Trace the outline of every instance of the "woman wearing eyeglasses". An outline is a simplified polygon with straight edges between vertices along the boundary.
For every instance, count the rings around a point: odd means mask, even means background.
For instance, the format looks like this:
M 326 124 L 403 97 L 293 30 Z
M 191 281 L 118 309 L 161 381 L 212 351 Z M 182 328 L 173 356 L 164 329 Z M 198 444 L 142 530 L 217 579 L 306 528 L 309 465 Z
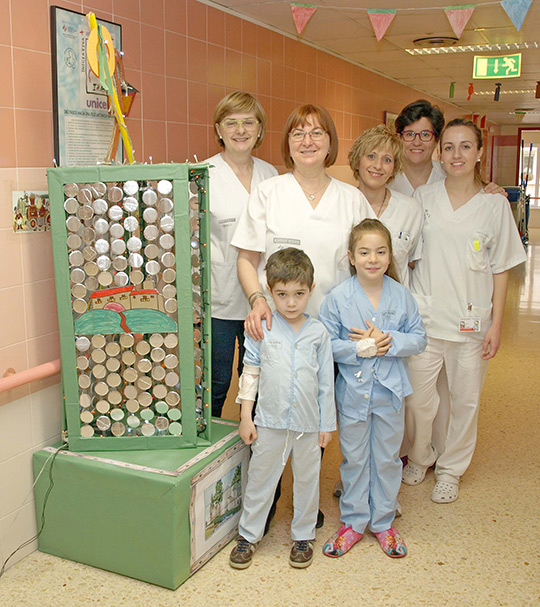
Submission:
M 238 248 L 238 276 L 252 308 L 245 321 L 245 330 L 253 339 L 263 339 L 261 320 L 265 319 L 270 330 L 272 318 L 266 295 L 265 261 L 276 250 L 292 246 L 303 250 L 310 258 L 315 268 L 315 287 L 306 311 L 317 318 L 323 297 L 335 286 L 350 276 L 347 255 L 347 241 L 351 228 L 364 218 L 373 214 L 364 196 L 355 187 L 330 177 L 325 169 L 332 166 L 337 158 L 338 142 L 335 126 L 327 110 L 322 107 L 308 104 L 295 109 L 287 119 L 282 138 L 281 148 L 283 160 L 290 172 L 271 179 L 259 185 L 252 194 L 231 243 Z
M 243 328 L 244 320 L 249 311 L 249 305 L 237 278 L 237 250 L 230 243 L 239 218 L 246 206 L 251 192 L 262 181 L 277 174 L 276 168 L 262 160 L 252 156 L 252 151 L 262 144 L 266 129 L 266 115 L 260 103 L 251 95 L 245 92 L 237 91 L 226 96 L 218 104 L 214 112 L 213 121 L 216 140 L 223 149 L 220 153 L 206 160 L 211 166 L 209 172 L 212 302 L 212 415 L 220 417 L 231 381 L 236 340 L 239 346 L 239 376 L 242 370 L 244 333 Z

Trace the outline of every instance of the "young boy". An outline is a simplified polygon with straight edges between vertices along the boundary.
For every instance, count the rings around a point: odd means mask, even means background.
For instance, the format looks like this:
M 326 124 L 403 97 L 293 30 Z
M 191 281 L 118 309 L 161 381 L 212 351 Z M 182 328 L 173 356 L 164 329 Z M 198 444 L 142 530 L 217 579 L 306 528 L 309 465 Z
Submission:
M 299 569 L 309 566 L 313 558 L 313 546 L 318 511 L 321 447 L 326 447 L 336 426 L 333 359 L 329 335 L 321 322 L 303 313 L 314 287 L 314 270 L 310 259 L 302 250 L 287 248 L 276 252 L 269 257 L 266 267 L 268 288 L 277 309 L 273 314 L 271 332 L 263 322 L 264 339 L 256 342 L 246 335 L 246 351 L 238 398 L 241 404 L 240 436 L 247 445 L 253 445 L 236 546 L 230 554 L 230 567 L 241 569 L 249 567 L 258 542 L 262 537 L 277 485 L 290 454 L 294 481 L 293 489 L 294 515 L 291 527 L 293 545 L 290 554 L 290 565 Z M 257 391 L 258 399 L 254 422 L 252 412 Z

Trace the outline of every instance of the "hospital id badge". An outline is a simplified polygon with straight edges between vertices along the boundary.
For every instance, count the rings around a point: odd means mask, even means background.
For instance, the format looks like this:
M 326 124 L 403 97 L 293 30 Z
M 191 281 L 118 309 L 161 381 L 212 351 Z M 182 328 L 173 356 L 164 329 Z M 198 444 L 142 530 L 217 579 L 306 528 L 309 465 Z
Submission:
M 467 318 L 461 318 L 459 321 L 459 332 L 481 332 L 481 318 L 473 318 L 469 317 Z

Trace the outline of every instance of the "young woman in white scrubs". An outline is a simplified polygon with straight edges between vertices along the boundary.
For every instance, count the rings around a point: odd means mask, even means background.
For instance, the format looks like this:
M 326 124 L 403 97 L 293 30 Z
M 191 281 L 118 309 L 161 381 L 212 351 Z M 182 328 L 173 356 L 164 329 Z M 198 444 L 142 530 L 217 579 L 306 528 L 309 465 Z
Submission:
M 383 125 L 379 125 L 363 132 L 355 141 L 349 155 L 349 164 L 358 183 L 358 187 L 367 199 L 375 215 L 390 231 L 392 238 L 393 259 L 397 266 L 400 282 L 409 287 L 409 264 L 420 258 L 421 252 L 421 234 L 423 219 L 423 212 L 420 203 L 413 198 L 388 189 L 387 184 L 402 168 L 403 147 L 399 138 Z
M 423 252 L 411 275 L 411 289 L 417 300 L 428 336 L 428 346 L 422 354 L 409 358 L 409 364 L 413 394 L 406 400 L 406 430 L 410 444 L 408 464 L 403 468 L 403 481 L 413 486 L 423 481 L 428 467 L 436 461 L 436 483 L 430 498 L 436 503 L 454 502 L 459 496 L 459 481 L 469 465 L 475 448 L 479 400 L 488 362 L 499 350 L 509 269 L 525 261 L 525 255 L 508 201 L 502 195 L 484 193 L 478 165 L 482 154 L 482 139 L 480 130 L 470 121 L 457 119 L 448 123 L 441 136 L 441 161 L 447 174 L 446 180 L 419 188 L 415 195 L 424 207 Z M 439 455 L 432 446 L 433 421 L 438 411 L 437 378 L 444 362 L 446 368 L 450 395 L 450 419 L 443 453 Z
M 250 307 L 237 278 L 237 250 L 230 243 L 239 218 L 247 204 L 250 193 L 260 182 L 278 174 L 274 167 L 258 158 L 252 156 L 252 151 L 261 145 L 266 131 L 266 115 L 260 103 L 249 93 L 238 91 L 225 96 L 217 105 L 213 120 L 216 139 L 223 150 L 206 161 L 211 165 L 209 172 L 212 302 L 212 415 L 220 418 L 231 380 L 234 355 L 237 341 L 239 346 L 238 372 L 241 376 L 244 347 L 244 337 L 243 324 Z

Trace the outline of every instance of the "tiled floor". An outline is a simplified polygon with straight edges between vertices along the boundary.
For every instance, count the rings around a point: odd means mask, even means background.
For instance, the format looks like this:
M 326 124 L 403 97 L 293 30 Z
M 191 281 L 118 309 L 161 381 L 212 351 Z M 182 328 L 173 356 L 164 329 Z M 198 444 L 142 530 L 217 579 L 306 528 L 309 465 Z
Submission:
M 338 476 L 339 454 L 337 439 L 333 441 L 324 459 L 321 502 L 327 522 L 319 533 L 316 558 L 310 569 L 294 570 L 288 565 L 288 527 L 291 517 L 290 475 L 284 484 L 288 488 L 280 502 L 276 522 L 256 553 L 254 564 L 246 571 L 234 571 L 228 567 L 228 548 L 216 556 L 175 592 L 36 552 L 8 570 L 0 581 L 0 605 L 7 607 L 99 606 L 162 607 L 185 605 L 287 605 L 392 607 L 440 606 L 457 607 L 510 605 L 521 607 L 540 604 L 540 530 L 538 502 L 540 483 L 540 449 L 538 345 L 540 341 L 540 233 L 534 234 L 527 266 L 512 272 L 502 352 L 491 362 L 482 399 L 478 445 L 472 465 L 463 480 L 460 499 L 452 505 L 435 505 L 429 499 L 434 479 L 430 471 L 427 480 L 418 487 L 403 487 L 400 498 L 404 513 L 397 525 L 409 546 L 409 555 L 403 560 L 389 560 L 369 534 L 345 557 L 331 561 L 320 553 L 322 542 L 334 532 L 339 520 L 338 503 L 330 492 Z

